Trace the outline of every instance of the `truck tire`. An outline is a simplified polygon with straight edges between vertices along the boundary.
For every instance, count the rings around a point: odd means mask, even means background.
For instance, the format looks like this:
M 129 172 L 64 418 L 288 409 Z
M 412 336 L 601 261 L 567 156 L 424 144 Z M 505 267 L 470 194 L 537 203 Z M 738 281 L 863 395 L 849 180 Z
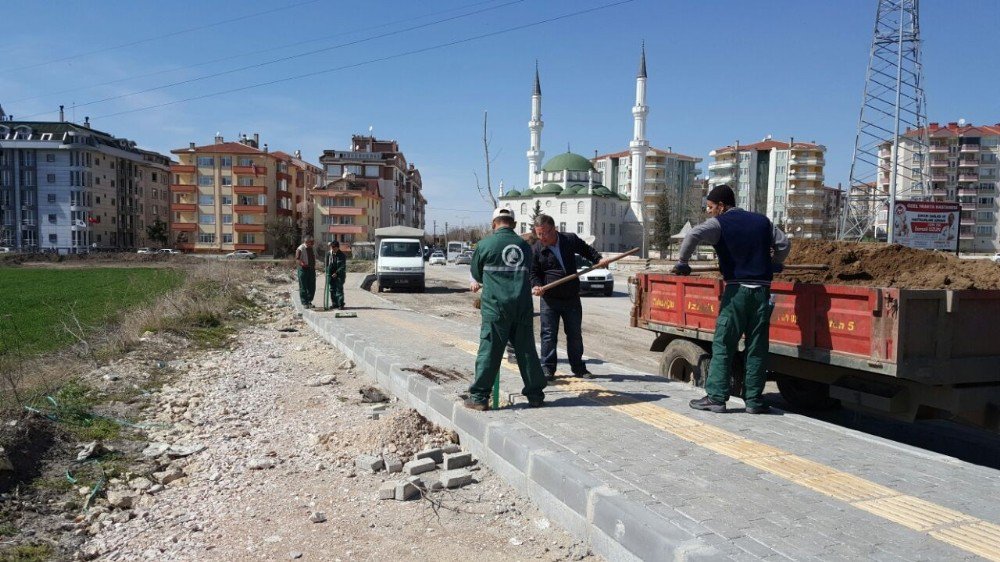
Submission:
M 801 408 L 816 410 L 829 409 L 837 405 L 837 401 L 829 397 L 829 384 L 783 375 L 776 375 L 775 380 L 782 398 L 792 405 Z
M 711 356 L 700 346 L 688 340 L 678 338 L 668 344 L 662 353 L 660 361 L 660 374 L 672 380 L 686 382 L 696 387 L 704 387 L 704 382 L 707 375 Z
M 609 297 L 613 296 L 614 289 L 612 285 L 605 288 L 604 293 L 603 291 L 604 296 Z

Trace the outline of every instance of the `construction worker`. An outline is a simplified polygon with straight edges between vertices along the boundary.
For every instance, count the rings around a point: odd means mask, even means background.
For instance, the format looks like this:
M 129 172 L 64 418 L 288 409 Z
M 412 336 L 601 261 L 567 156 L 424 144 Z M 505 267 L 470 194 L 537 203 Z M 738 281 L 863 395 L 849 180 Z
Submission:
M 346 278 L 346 255 L 340 250 L 338 241 L 334 240 L 329 243 L 329 251 L 327 255 L 327 262 L 326 266 L 327 270 L 331 305 L 331 309 L 345 309 L 344 294 L 344 285 Z
M 300 294 L 300 301 L 304 308 L 313 308 L 312 302 L 315 294 L 315 274 L 316 255 L 314 249 L 314 238 L 310 235 L 303 236 L 303 243 L 295 250 L 295 257 L 297 264 L 297 276 Z
M 488 409 L 488 399 L 498 373 L 505 346 L 509 340 L 513 345 L 517 362 L 524 386 L 522 392 L 531 407 L 543 406 L 545 381 L 533 339 L 533 305 L 529 282 L 530 246 L 514 232 L 515 220 L 513 210 L 498 207 L 493 213 L 492 220 L 493 234 L 479 242 L 472 258 L 470 272 L 473 279 L 469 287 L 473 293 L 482 289 L 481 306 L 482 321 L 479 347 L 475 369 L 475 379 L 469 389 L 470 396 L 465 402 L 466 407 L 482 411 Z
M 782 231 L 774 226 L 768 218 L 736 207 L 734 191 L 728 186 L 720 185 L 713 188 L 707 196 L 706 209 L 711 218 L 691 229 L 682 242 L 679 259 L 672 272 L 678 275 L 688 275 L 693 271 L 687 262 L 700 243 L 712 244 L 715 249 L 725 285 L 714 334 L 710 367 L 705 383 L 706 397 L 690 401 L 691 408 L 719 413 L 727 411 L 726 403 L 730 396 L 730 374 L 740 339 L 745 335 L 745 401 L 747 414 L 765 414 L 770 410 L 762 398 L 766 378 L 765 365 L 769 344 L 769 322 L 773 306 L 770 296 L 770 286 L 773 274 L 782 271 L 782 265 L 790 250 L 790 243 Z

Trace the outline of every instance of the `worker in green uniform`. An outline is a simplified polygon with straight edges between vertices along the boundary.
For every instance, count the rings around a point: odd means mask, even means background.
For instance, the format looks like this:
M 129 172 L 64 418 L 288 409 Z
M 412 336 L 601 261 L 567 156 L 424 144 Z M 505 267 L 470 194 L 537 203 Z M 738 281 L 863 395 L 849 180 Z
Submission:
M 329 243 L 326 267 L 327 273 L 328 289 L 330 293 L 331 305 L 331 309 L 345 309 L 344 294 L 344 285 L 346 278 L 346 255 L 339 248 L 339 244 L 335 239 Z
M 488 399 L 497 376 L 506 344 L 509 340 L 513 345 L 517 362 L 524 386 L 522 392 L 531 407 L 542 407 L 544 398 L 544 389 L 546 385 L 533 337 L 533 304 L 529 279 L 531 248 L 514 230 L 515 222 L 513 210 L 504 208 L 494 209 L 492 221 L 493 234 L 479 242 L 473 255 L 470 267 L 472 293 L 482 289 L 481 308 L 482 319 L 479 348 L 475 368 L 475 379 L 469 389 L 470 396 L 465 402 L 466 407 L 482 411 L 488 409 Z

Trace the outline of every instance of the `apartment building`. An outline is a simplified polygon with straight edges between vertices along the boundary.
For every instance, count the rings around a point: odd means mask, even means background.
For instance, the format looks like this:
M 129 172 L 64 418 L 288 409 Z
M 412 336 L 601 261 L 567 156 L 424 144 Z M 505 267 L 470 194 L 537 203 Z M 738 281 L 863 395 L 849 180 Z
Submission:
M 381 224 L 382 206 L 382 198 L 379 191 L 379 180 L 374 178 L 359 178 L 349 172 L 342 177 L 334 179 L 321 187 L 311 190 L 310 198 L 313 202 L 313 234 L 316 240 L 325 244 L 337 239 L 342 251 L 349 253 L 354 243 L 374 240 L 374 231 Z
M 138 148 L 136 142 L 91 128 L 88 119 L 82 125 L 61 120 L 54 122 L 16 121 L 3 118 L 0 122 L 0 245 L 24 251 L 48 250 L 63 253 L 83 253 L 93 250 L 127 250 L 148 244 L 146 228 L 157 220 L 166 222 L 169 218 L 168 180 L 170 160 L 167 156 Z
M 760 142 L 744 145 L 738 143 L 713 150 L 710 154 L 715 160 L 708 167 L 710 172 L 709 187 L 726 184 L 734 188 L 739 206 L 747 210 L 764 214 L 792 237 L 809 238 L 831 238 L 835 236 L 840 213 L 831 209 L 831 198 L 840 198 L 823 185 L 826 147 L 814 143 L 777 141 L 769 137 Z
M 909 171 L 922 165 L 916 140 L 925 136 L 929 143 L 929 162 L 925 170 L 929 177 L 928 186 L 919 185 L 919 177 L 912 174 L 897 174 L 897 192 L 901 197 L 960 203 L 962 211 L 960 215 L 959 250 L 971 252 L 1000 252 L 1000 210 L 998 206 L 997 188 L 1000 153 L 1000 123 L 994 125 L 978 126 L 959 121 L 945 124 L 930 123 L 926 129 L 908 131 L 902 136 L 898 165 Z M 878 183 L 879 193 L 888 194 L 892 144 L 886 144 L 880 151 L 881 162 Z M 878 223 L 884 232 L 885 217 L 883 212 Z
M 668 194 L 671 225 L 677 230 L 687 221 L 699 216 L 703 194 L 695 188 L 697 176 L 703 171 L 697 167 L 703 159 L 672 152 L 671 147 L 665 150 L 652 147 L 646 149 L 643 197 L 645 209 L 644 215 L 651 229 L 658 204 L 664 192 Z M 632 177 L 632 162 L 631 151 L 625 150 L 619 152 L 595 156 L 592 162 L 595 170 L 601 173 L 606 187 L 616 194 L 630 196 Z
M 422 195 L 422 179 L 418 168 L 408 163 L 396 140 L 379 140 L 372 136 L 353 135 L 350 150 L 333 149 L 325 150 L 319 159 L 324 173 L 324 186 L 346 174 L 353 174 L 356 180 L 373 180 L 378 189 L 381 202 L 378 227 L 395 226 L 405 226 L 424 229 L 427 200 Z
M 318 166 L 307 162 L 302 159 L 301 151 L 296 150 L 292 156 L 278 150 L 275 155 L 290 162 L 290 175 L 292 176 L 293 206 L 300 233 L 312 232 L 313 204 L 311 197 L 311 191 L 322 184 L 322 169 Z
M 183 250 L 202 253 L 219 253 L 243 249 L 261 253 L 272 253 L 275 247 L 265 232 L 267 223 L 274 221 L 298 221 L 294 190 L 301 170 L 303 189 L 309 175 L 318 173 L 318 168 L 300 170 L 294 163 L 295 158 L 283 152 L 270 152 L 267 144 L 260 145 L 258 133 L 251 138 L 243 134 L 236 142 L 227 141 L 220 135 L 216 136 L 213 144 L 198 146 L 193 142 L 186 148 L 171 150 L 180 162 L 171 166 L 172 178 L 170 187 L 171 237 L 173 245 Z

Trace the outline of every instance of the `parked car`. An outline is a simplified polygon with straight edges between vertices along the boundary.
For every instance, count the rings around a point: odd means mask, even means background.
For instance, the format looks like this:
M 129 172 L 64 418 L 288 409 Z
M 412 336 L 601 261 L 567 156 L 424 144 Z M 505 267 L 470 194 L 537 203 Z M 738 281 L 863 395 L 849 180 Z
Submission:
M 255 252 L 247 250 L 237 250 L 233 252 L 225 255 L 225 258 L 230 259 L 254 259 L 258 256 Z
M 1000 264 L 1000 253 L 996 253 L 990 258 L 992 262 Z
M 158 253 L 161 254 L 173 255 L 183 253 L 179 250 L 170 248 L 163 248 L 165 249 L 160 249 Z
M 137 250 L 137 254 L 150 255 L 156 254 L 157 252 L 156 250 L 146 247 L 142 247 Z
M 455 265 L 462 264 L 471 264 L 473 252 L 469 251 L 464 251 L 455 258 Z
M 428 265 L 446 265 L 447 261 L 443 253 L 441 252 L 435 252 L 430 255 Z
M 0 247 L 0 253 L 11 253 L 12 251 L 12 249 L 8 247 Z
M 614 288 L 614 278 L 612 272 L 607 269 L 595 269 L 580 278 L 580 294 L 590 292 L 600 292 L 605 296 L 612 296 Z M 575 255 L 577 268 L 578 273 L 593 266 L 593 263 L 579 255 Z

